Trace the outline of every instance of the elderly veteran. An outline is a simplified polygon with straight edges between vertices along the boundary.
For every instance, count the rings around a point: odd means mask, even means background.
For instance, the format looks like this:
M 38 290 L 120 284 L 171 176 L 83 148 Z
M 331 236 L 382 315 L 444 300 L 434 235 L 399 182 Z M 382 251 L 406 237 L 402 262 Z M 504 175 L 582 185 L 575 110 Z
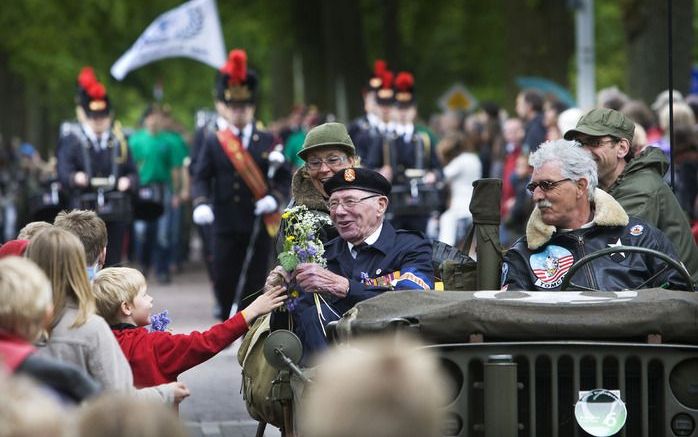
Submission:
M 529 162 L 533 167 L 532 179 L 527 188 L 532 194 L 536 206 L 527 224 L 526 235 L 518 240 L 506 254 L 502 270 L 502 288 L 516 290 L 558 290 L 572 264 L 583 256 L 608 247 L 624 245 L 654 249 L 678 260 L 675 248 L 662 232 L 642 220 L 629 217 L 617 201 L 597 187 L 598 181 L 596 166 L 591 153 L 564 139 L 545 143 L 529 157 Z M 650 280 L 646 287 L 668 286 L 673 289 L 687 289 L 687 285 L 674 269 L 663 271 L 665 262 L 656 257 L 634 252 L 620 252 L 602 257 L 587 265 L 572 278 L 576 284 L 598 290 L 613 291 L 634 288 Z
M 357 303 L 389 290 L 424 289 L 433 289 L 432 249 L 430 242 L 420 233 L 413 231 L 395 230 L 384 218 L 391 189 L 390 183 L 378 172 L 361 168 L 350 168 L 338 172 L 324 184 L 324 190 L 330 196 L 328 204 L 330 215 L 339 235 L 325 245 L 326 269 L 318 264 L 305 263 L 298 266 L 293 273 L 296 283 L 305 293 L 294 313 L 295 330 L 303 342 L 306 353 L 304 361 L 315 352 L 325 348 L 327 342 L 324 327 L 330 322 L 339 318 Z

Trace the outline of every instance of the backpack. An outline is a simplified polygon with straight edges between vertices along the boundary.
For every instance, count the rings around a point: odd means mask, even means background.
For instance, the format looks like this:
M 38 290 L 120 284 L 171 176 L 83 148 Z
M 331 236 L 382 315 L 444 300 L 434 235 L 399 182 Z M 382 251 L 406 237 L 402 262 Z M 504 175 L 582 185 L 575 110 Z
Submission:
M 272 399 L 272 382 L 277 378 L 278 370 L 272 367 L 267 361 L 263 352 L 264 342 L 270 333 L 270 314 L 266 314 L 256 320 L 244 338 L 238 352 L 238 361 L 242 367 L 242 392 L 248 413 L 256 420 L 270 424 L 279 428 L 283 428 L 284 424 L 283 408 L 281 402 Z

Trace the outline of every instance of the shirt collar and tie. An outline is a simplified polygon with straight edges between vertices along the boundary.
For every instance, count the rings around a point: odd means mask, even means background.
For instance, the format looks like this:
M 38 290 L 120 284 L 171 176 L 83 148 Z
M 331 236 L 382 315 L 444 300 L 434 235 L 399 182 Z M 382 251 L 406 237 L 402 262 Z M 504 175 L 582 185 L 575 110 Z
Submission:
M 253 127 L 252 123 L 248 123 L 242 130 L 242 131 L 235 126 L 231 125 L 229 126 L 231 130 L 241 141 L 245 149 L 249 148 L 250 140 L 252 135 Z
M 96 151 L 104 150 L 107 148 L 109 136 L 109 132 L 108 130 L 104 132 L 98 136 L 88 124 L 84 123 L 82 125 L 82 129 L 85 135 Z
M 382 230 L 383 225 L 382 224 L 368 237 L 362 242 L 356 245 L 355 245 L 347 241 L 347 245 L 350 251 L 350 253 L 355 260 L 358 255 L 358 252 L 369 246 L 373 245 L 378 239 Z

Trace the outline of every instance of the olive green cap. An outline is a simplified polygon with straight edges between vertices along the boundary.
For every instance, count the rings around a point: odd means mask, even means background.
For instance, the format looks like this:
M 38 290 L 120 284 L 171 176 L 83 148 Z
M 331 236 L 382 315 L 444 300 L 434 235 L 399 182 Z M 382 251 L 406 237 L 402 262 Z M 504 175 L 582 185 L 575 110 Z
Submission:
M 575 128 L 568 131 L 563 135 L 566 140 L 573 140 L 580 134 L 584 134 L 590 136 L 611 136 L 619 138 L 624 138 L 631 142 L 634 135 L 635 125 L 633 121 L 620 112 L 609 108 L 598 108 L 590 111 L 581 117 Z
M 349 135 L 345 126 L 340 123 L 332 122 L 316 126 L 309 131 L 306 136 L 301 150 L 297 154 L 301 159 L 305 160 L 308 152 L 321 147 L 334 146 L 344 151 L 350 156 L 354 156 L 356 152 L 355 147 Z

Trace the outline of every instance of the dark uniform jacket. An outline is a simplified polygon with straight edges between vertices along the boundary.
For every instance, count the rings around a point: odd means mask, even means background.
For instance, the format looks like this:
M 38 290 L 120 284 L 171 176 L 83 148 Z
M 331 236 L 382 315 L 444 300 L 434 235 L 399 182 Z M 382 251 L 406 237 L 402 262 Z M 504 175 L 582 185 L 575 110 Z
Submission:
M 57 148 L 57 173 L 63 188 L 70 195 L 72 207 L 79 207 L 78 196 L 83 192 L 93 191 L 91 187 L 84 188 L 76 187 L 74 183 L 74 175 L 78 172 L 85 172 L 89 178 L 96 177 L 108 177 L 113 174 L 116 182 L 121 177 L 127 177 L 131 179 L 131 191 L 138 186 L 138 173 L 126 143 L 121 141 L 111 129 L 106 149 L 92 143 L 79 125 L 73 124 L 61 134 Z
M 393 169 L 393 185 L 400 185 L 408 182 L 405 173 L 406 169 L 440 170 L 440 165 L 436 153 L 436 144 L 432 144 L 432 140 L 426 132 L 420 132 L 416 127 L 409 141 L 406 140 L 404 136 L 395 136 L 388 141 L 387 145 L 372 150 L 369 161 L 374 168 L 379 168 L 385 165 L 390 165 Z M 389 148 L 386 153 L 385 147 Z
M 330 322 L 338 319 L 356 304 L 389 290 L 433 289 L 432 245 L 420 232 L 396 230 L 385 220 L 378 240 L 372 245 L 359 248 L 356 260 L 352 257 L 346 241 L 338 237 L 325 244 L 325 254 L 328 270 L 350 279 L 350 289 L 344 299 L 323 294 L 319 311 L 314 301 L 313 293 L 303 293 L 293 314 L 294 330 L 301 340 L 304 348 L 303 363 L 308 364 L 314 353 L 324 349 L 328 345 L 323 328 Z
M 418 232 L 394 229 L 388 222 L 384 222 L 379 239 L 372 245 L 359 248 L 356 259 L 352 258 L 347 242 L 338 237 L 332 240 L 325 246 L 327 263 L 327 269 L 350 280 L 350 290 L 346 297 L 333 302 L 334 307 L 343 313 L 349 310 L 357 303 L 391 289 L 401 290 L 410 289 L 433 289 L 434 283 L 431 243 Z M 399 272 L 400 276 L 390 279 L 389 274 Z
M 376 154 L 383 150 L 383 145 L 386 138 L 390 137 L 391 133 L 383 133 L 375 126 L 371 124 L 365 116 L 354 121 L 349 129 L 350 136 L 355 146 L 357 155 L 360 159 L 361 166 L 369 168 L 377 168 L 379 163 L 376 162 Z
M 206 135 L 198 153 L 193 174 L 194 178 L 192 192 L 194 206 L 204 203 L 212 203 L 215 218 L 214 229 L 217 233 L 225 232 L 246 233 L 252 232 L 255 203 L 252 193 L 236 170 L 220 144 L 215 134 L 211 133 Z M 262 174 L 266 176 L 269 170 L 269 154 L 277 143 L 271 134 L 257 130 L 255 126 L 253 130 L 247 151 L 251 154 Z M 288 196 L 290 183 L 290 172 L 285 164 L 277 170 L 272 181 L 268 181 L 270 193 L 281 206 Z
M 516 242 L 506 254 L 502 270 L 502 287 L 511 290 L 544 291 L 557 290 L 574 262 L 593 252 L 616 245 L 631 246 L 654 249 L 675 259 L 679 259 L 674 246 L 659 230 L 639 219 L 629 218 L 620 205 L 606 193 L 598 189 L 595 193 L 594 225 L 567 232 L 560 232 L 542 222 L 539 208 L 534 209 L 527 227 L 527 234 Z M 587 263 L 572 279 L 575 284 L 604 291 L 617 291 L 636 288 L 661 270 L 667 264 L 659 258 L 644 254 L 627 252 L 611 254 Z M 669 289 L 686 290 L 688 286 L 677 271 L 670 267 L 656 278 L 640 288 L 660 287 L 667 284 Z

